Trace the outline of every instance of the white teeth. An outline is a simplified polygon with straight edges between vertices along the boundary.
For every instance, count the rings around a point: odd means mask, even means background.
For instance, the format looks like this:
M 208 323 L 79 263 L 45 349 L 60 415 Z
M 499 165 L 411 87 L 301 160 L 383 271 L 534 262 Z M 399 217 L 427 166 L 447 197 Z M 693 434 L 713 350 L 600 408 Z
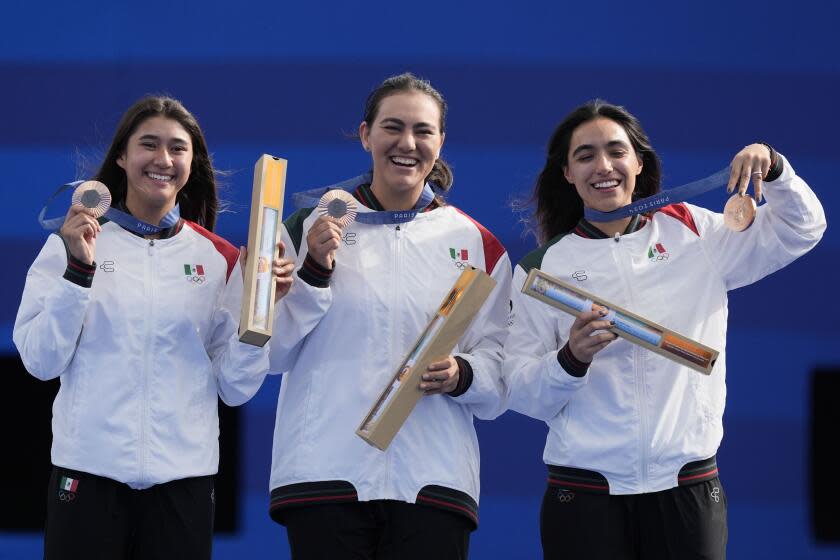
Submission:
M 390 158 L 392 162 L 399 165 L 412 166 L 417 164 L 419 161 L 413 158 L 401 157 L 394 156 Z
M 166 175 L 162 175 L 150 172 L 147 172 L 147 175 L 151 178 L 155 180 L 163 181 L 167 181 L 171 180 L 174 176 Z
M 597 183 L 596 183 L 592 186 L 596 189 L 610 188 L 618 185 L 619 181 L 615 180 L 611 180 L 609 181 L 605 181 Z

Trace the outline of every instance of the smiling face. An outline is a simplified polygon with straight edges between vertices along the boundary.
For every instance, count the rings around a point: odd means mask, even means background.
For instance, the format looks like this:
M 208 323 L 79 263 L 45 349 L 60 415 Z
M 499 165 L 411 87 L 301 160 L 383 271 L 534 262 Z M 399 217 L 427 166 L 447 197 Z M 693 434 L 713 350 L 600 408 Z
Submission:
M 630 204 L 636 184 L 636 177 L 642 172 L 642 164 L 624 128 L 613 120 L 605 118 L 597 118 L 582 124 L 575 129 L 571 137 L 568 155 L 568 163 L 564 168 L 564 175 L 567 181 L 574 185 L 585 207 L 604 212 L 611 211 Z
M 153 215 L 163 215 L 175 206 L 177 194 L 189 179 L 193 155 L 193 149 L 190 135 L 179 122 L 162 116 L 156 116 L 143 121 L 135 130 L 128 139 L 124 153 L 118 157 L 117 164 L 125 171 L 127 179 L 126 204 L 131 212 L 138 217 Z
M 387 201 L 404 201 L 410 199 L 416 201 L 427 177 L 440 154 L 445 135 L 441 130 L 441 113 L 437 102 L 427 94 L 417 91 L 406 91 L 387 96 L 382 100 L 371 124 L 363 121 L 360 126 L 359 133 L 363 146 L 371 153 L 373 164 L 373 175 L 372 190 L 379 200 L 388 207 Z

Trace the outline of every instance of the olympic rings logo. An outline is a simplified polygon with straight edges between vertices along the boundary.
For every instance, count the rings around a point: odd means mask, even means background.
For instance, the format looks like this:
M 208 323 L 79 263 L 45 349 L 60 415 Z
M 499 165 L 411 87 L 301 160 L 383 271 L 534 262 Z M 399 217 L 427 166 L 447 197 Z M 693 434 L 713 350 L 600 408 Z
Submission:
M 62 490 L 59 490 L 58 495 L 60 500 L 66 502 L 71 502 L 76 498 L 76 494 L 75 493 Z
M 557 498 L 560 503 L 568 503 L 572 501 L 575 497 L 575 493 L 565 489 L 560 489 L 557 493 Z
M 196 284 L 200 284 L 204 283 L 206 279 L 205 276 L 194 275 L 192 276 L 186 276 L 187 281 Z
M 669 253 L 663 253 L 650 257 L 650 259 L 648 260 L 655 261 L 659 261 L 668 260 L 669 256 Z

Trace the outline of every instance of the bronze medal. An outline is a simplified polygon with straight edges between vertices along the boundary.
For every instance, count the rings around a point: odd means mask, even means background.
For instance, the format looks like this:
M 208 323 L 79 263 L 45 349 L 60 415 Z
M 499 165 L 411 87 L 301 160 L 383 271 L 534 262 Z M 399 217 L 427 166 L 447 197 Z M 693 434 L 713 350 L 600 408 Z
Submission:
M 736 194 L 729 198 L 724 208 L 724 223 L 731 230 L 740 232 L 746 230 L 752 223 L 756 214 L 756 204 L 753 198 L 749 196 L 736 193 Z
M 78 186 L 73 193 L 72 198 L 72 204 L 76 205 L 80 205 L 90 210 L 94 218 L 98 218 L 104 215 L 110 207 L 111 203 L 111 195 L 109 190 L 103 183 L 96 181 L 85 181 Z
M 334 189 L 325 193 L 321 198 L 317 207 L 320 215 L 328 215 L 336 219 L 343 229 L 355 221 L 357 210 L 357 203 L 351 194 L 341 189 Z

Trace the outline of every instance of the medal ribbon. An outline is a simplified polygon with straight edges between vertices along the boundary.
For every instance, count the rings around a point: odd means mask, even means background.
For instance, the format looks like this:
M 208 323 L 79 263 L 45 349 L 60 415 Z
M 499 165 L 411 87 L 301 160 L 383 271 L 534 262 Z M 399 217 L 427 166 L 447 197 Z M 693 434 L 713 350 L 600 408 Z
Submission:
M 730 168 L 727 167 L 710 176 L 675 188 L 663 191 L 651 196 L 635 201 L 629 205 L 609 212 L 602 212 L 589 208 L 584 207 L 584 217 L 591 222 L 609 222 L 645 212 L 650 212 L 671 204 L 683 202 L 693 197 L 715 189 L 727 183 L 730 175 Z
M 412 210 L 388 211 L 366 211 L 366 207 L 362 206 L 358 211 L 355 220 L 367 224 L 395 224 L 408 222 L 414 219 L 418 213 L 428 206 L 434 199 L 436 193 L 440 193 L 443 190 L 428 181 L 424 186 L 419 199 Z M 317 188 L 292 194 L 292 199 L 297 209 L 312 208 L 317 206 L 321 196 L 330 190 L 339 189 L 352 193 L 359 185 L 372 183 L 372 173 L 366 173 L 330 186 Z
M 174 208 L 164 216 L 159 225 L 149 224 L 113 207 L 112 207 L 102 216 L 126 229 L 140 235 L 148 235 L 155 234 L 175 226 L 180 218 L 180 210 L 177 203 Z M 58 195 L 69 189 L 78 187 L 83 181 L 75 181 L 61 185 L 47 201 L 39 213 L 38 220 L 43 229 L 50 231 L 58 231 L 64 222 L 65 216 L 47 219 L 45 217 L 48 206 Z

